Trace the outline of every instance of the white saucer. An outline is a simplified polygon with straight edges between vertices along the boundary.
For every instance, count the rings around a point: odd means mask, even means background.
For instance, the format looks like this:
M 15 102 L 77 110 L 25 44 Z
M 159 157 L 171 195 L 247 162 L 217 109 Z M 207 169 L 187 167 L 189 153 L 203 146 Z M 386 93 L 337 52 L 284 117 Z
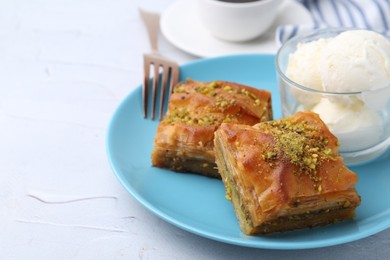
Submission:
M 179 0 L 175 2 L 162 13 L 161 20 L 161 30 L 166 39 L 176 46 L 184 51 L 199 57 L 207 57 L 227 55 L 231 54 L 254 53 L 274 53 L 278 50 L 275 41 L 275 31 L 278 26 L 284 24 L 312 24 L 312 19 L 310 13 L 301 5 L 295 1 L 291 0 L 285 0 L 280 7 L 274 24 L 267 33 L 256 39 L 248 42 L 240 43 L 225 42 L 214 37 L 203 26 L 197 15 L 197 11 L 196 0 Z

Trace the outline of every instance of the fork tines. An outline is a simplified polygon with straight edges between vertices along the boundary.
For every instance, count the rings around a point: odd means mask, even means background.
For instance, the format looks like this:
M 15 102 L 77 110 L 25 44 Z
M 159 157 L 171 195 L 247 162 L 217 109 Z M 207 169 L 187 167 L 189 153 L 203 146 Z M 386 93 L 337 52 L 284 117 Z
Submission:
M 168 98 L 172 92 L 174 85 L 178 83 L 179 75 L 179 67 L 177 63 L 156 54 L 144 54 L 144 69 L 143 96 L 143 103 L 144 117 L 146 118 L 148 115 L 147 107 L 148 108 L 150 84 L 152 82 L 152 99 L 151 118 L 154 119 L 155 115 L 156 105 L 157 89 L 159 89 L 160 98 L 159 109 L 159 119 L 161 120 L 163 115 L 165 102 L 165 97 L 167 93 L 167 86 L 169 83 L 168 94 L 169 92 Z M 150 67 L 154 68 L 153 76 L 152 80 L 150 78 Z M 162 75 L 160 79 L 160 70 Z

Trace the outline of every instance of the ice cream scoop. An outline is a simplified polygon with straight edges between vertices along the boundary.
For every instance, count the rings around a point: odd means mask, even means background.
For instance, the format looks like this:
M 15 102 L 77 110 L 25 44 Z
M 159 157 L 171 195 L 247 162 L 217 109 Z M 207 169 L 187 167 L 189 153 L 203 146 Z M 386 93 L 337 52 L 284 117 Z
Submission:
M 294 38 L 286 42 L 279 50 L 277 56 L 277 65 L 283 115 L 288 116 L 298 111 L 309 110 L 319 114 L 321 118 L 338 138 L 340 143 L 340 151 L 347 163 L 352 164 L 364 162 L 380 155 L 387 149 L 390 142 L 390 41 L 384 36 L 373 31 L 363 30 L 328 29 L 317 31 L 309 35 Z
M 317 64 L 323 90 L 333 92 L 354 92 L 379 89 L 390 85 L 390 41 L 381 35 L 372 31 L 362 30 L 345 31 L 327 42 L 326 46 L 322 49 L 322 53 L 318 55 L 320 59 Z M 319 84 L 317 79 L 314 84 Z M 315 62 L 313 65 L 316 66 Z
M 338 136 L 343 146 L 343 151 L 358 151 L 367 147 L 369 147 L 376 143 L 380 140 L 380 134 L 383 132 L 382 127 L 381 118 L 375 111 L 364 106 L 363 102 L 357 102 L 352 105 L 344 104 L 346 103 L 335 102 L 331 99 L 327 98 L 322 98 L 320 102 L 311 110 L 320 115 L 321 119 L 326 123 L 332 133 Z
M 322 78 L 320 72 L 320 62 L 322 54 L 324 51 L 324 47 L 328 45 L 329 40 L 325 39 L 321 39 L 315 41 L 304 43 L 298 44 L 296 51 L 289 56 L 289 63 L 286 71 L 286 75 L 292 80 L 300 85 L 318 90 L 323 90 L 322 82 Z

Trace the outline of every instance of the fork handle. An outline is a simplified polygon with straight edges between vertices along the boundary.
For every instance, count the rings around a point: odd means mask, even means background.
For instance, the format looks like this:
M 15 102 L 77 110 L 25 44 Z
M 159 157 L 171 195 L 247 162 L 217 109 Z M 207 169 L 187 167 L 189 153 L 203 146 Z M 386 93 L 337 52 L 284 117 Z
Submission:
M 159 28 L 159 23 L 160 17 L 158 13 L 148 11 L 144 10 L 141 8 L 139 8 L 139 11 L 144 22 L 147 28 L 148 33 L 151 47 L 153 53 L 158 53 L 158 49 L 157 44 Z

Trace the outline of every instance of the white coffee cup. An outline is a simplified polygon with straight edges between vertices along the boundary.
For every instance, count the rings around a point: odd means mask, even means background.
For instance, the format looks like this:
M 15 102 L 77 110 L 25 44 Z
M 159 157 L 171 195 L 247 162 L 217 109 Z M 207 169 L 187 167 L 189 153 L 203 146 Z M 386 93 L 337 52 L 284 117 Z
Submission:
M 275 19 L 277 12 L 277 8 L 283 0 L 262 0 L 242 2 L 241 0 L 234 3 L 221 0 L 198 0 L 198 14 L 203 24 L 212 35 L 222 40 L 237 42 L 248 41 L 258 37 L 269 29 Z

